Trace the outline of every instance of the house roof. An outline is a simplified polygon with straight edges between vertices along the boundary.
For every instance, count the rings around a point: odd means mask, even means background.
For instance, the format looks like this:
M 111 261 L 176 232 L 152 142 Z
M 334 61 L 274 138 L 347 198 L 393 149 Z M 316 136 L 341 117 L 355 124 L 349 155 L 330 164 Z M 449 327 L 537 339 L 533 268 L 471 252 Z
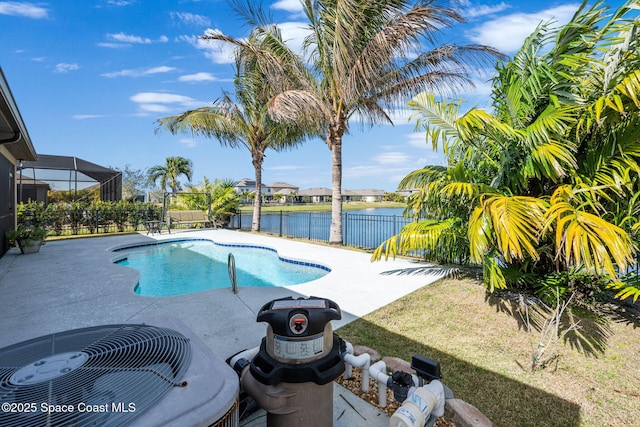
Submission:
M 4 147 L 18 160 L 35 160 L 37 155 L 10 89 L 3 72 L 0 67 L 0 145 Z
M 238 188 L 243 187 L 255 187 L 256 185 L 256 181 L 252 179 L 248 178 L 244 178 L 234 183 L 234 187 Z M 261 184 L 261 188 L 265 188 L 265 184 Z
M 238 186 L 255 186 L 255 180 L 253 180 L 249 178 L 242 178 L 242 179 L 238 181 L 233 185 Z
M 18 173 L 16 182 L 20 183 L 23 185 L 43 186 L 44 187 L 50 188 L 50 187 L 49 183 L 30 177 L 26 176 L 22 177 L 21 173 Z
M 294 190 L 298 190 L 299 188 L 297 186 L 283 182 L 273 182 L 275 183 L 268 184 L 267 187 L 274 188 L 279 188 L 284 189 L 286 188 Z

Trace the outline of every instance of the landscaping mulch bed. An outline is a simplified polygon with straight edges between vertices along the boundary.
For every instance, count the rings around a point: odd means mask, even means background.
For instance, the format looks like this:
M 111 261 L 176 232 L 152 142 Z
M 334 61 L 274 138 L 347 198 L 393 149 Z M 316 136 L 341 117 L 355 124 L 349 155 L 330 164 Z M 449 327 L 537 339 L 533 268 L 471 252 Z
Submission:
M 346 380 L 342 375 L 335 381 L 344 387 L 390 417 L 402 404 L 394 400 L 392 389 L 387 389 L 387 404 L 385 408 L 382 408 L 378 403 L 378 390 L 377 383 L 372 379 L 370 379 L 370 383 L 369 392 L 363 393 L 361 389 L 362 372 L 360 368 L 352 368 L 352 378 Z M 448 413 L 445 413 L 445 416 L 438 419 L 435 424 L 436 427 L 458 427 L 458 425 L 452 421 Z

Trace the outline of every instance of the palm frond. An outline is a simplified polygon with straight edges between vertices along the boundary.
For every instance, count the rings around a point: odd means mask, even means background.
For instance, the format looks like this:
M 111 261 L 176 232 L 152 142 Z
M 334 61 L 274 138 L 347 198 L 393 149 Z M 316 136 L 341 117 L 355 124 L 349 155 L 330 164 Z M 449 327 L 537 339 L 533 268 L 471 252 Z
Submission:
M 407 254 L 411 252 L 417 252 L 417 253 L 438 251 L 443 234 L 451 233 L 456 223 L 455 218 L 442 221 L 434 220 L 423 220 L 410 223 L 404 226 L 399 234 L 393 236 L 386 240 L 376 248 L 372 255 L 371 260 L 376 261 L 382 259 L 394 258 L 398 255 Z
M 458 129 L 456 125 L 456 120 L 458 119 L 459 101 L 455 101 L 449 102 L 445 101 L 437 102 L 433 94 L 428 92 L 422 92 L 411 99 L 408 104 L 409 109 L 416 111 L 410 118 L 410 120 L 417 120 L 417 127 L 421 125 L 425 128 L 435 151 L 442 144 L 446 154 L 448 145 L 459 138 Z
M 625 275 L 617 280 L 612 280 L 607 286 L 608 288 L 613 289 L 618 291 L 615 296 L 620 299 L 624 299 L 632 297 L 635 303 L 640 297 L 640 277 L 636 271 Z
M 538 255 L 536 248 L 543 223 L 544 214 L 546 207 L 544 201 L 535 197 L 492 195 L 487 197 L 475 208 L 469 220 L 469 230 L 468 234 L 472 260 L 480 263 L 493 246 L 497 249 L 506 262 L 528 258 L 537 259 Z
M 507 288 L 507 284 L 502 267 L 500 265 L 497 258 L 491 254 L 487 254 L 483 259 L 482 265 L 483 269 L 483 281 L 489 292 L 493 292 L 497 289 L 503 289 Z
M 601 217 L 577 208 L 570 203 L 574 196 L 566 185 L 554 191 L 549 210 L 545 213 L 543 233 L 555 228 L 555 241 L 557 256 L 562 258 L 566 266 L 578 266 L 583 265 L 588 269 L 593 269 L 597 272 L 605 271 L 612 278 L 617 277 L 616 269 L 625 270 L 633 261 L 633 256 L 635 249 L 630 237 L 623 229 L 607 221 Z

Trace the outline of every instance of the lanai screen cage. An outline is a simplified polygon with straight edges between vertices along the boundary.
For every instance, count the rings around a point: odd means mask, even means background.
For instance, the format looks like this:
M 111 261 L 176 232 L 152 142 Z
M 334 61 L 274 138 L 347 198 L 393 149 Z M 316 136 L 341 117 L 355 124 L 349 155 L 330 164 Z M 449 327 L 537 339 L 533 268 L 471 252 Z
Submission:
M 81 193 L 92 190 L 99 191 L 101 201 L 117 201 L 122 199 L 122 176 L 120 172 L 74 157 L 38 154 L 38 161 L 26 161 L 19 167 L 18 186 L 19 201 L 28 202 L 30 192 L 27 184 L 36 180 L 47 183 L 52 191 L 65 191 L 71 193 L 73 200 L 79 200 Z M 19 183 L 22 177 L 23 183 Z

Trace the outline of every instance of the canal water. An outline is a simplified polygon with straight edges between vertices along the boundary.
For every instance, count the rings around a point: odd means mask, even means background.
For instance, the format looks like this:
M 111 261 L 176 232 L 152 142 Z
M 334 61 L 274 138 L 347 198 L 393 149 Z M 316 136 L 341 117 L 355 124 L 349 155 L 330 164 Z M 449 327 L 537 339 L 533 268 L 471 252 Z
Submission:
M 343 241 L 345 245 L 371 249 L 378 247 L 383 241 L 400 232 L 401 228 L 411 221 L 403 217 L 403 208 L 373 208 L 358 210 L 343 210 Z M 328 241 L 331 222 L 331 212 L 278 212 L 261 215 L 261 231 L 278 235 L 306 239 L 314 241 Z M 231 226 L 235 228 L 251 229 L 252 215 L 248 214 L 233 219 Z

